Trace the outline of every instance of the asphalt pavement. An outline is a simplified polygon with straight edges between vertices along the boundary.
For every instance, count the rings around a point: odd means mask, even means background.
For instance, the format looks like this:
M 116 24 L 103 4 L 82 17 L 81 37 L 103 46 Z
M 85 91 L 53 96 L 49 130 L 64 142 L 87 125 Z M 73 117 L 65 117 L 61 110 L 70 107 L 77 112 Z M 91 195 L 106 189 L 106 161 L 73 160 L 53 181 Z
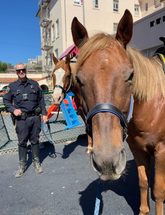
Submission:
M 44 172 L 39 175 L 36 174 L 32 165 L 31 164 L 31 154 L 29 150 L 29 165 L 27 170 L 23 177 L 19 178 L 13 177 L 18 166 L 18 155 L 16 152 L 0 155 L 0 215 L 94 215 L 96 197 L 100 188 L 101 193 L 100 202 L 100 214 L 107 215 L 138 215 L 139 197 L 138 183 L 135 163 L 126 143 L 125 145 L 127 152 L 127 170 L 124 176 L 120 179 L 114 182 L 109 182 L 99 185 L 97 176 L 90 164 L 90 158 L 86 151 L 86 137 L 83 135 L 78 137 L 77 141 L 67 144 L 56 144 L 55 149 L 57 157 L 54 159 L 49 156 L 54 149 L 52 145 L 45 143 L 45 148 L 41 150 L 41 159 Z M 154 215 L 154 202 L 151 198 L 151 211 L 150 215 Z

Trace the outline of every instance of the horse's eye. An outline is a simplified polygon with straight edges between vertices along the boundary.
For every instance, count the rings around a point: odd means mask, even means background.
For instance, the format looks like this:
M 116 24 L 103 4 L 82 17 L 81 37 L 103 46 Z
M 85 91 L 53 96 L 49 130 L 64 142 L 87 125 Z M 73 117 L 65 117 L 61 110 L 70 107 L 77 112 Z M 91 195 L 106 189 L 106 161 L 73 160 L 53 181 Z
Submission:
M 77 83 L 81 86 L 83 86 L 83 84 L 77 75 L 76 78 Z
M 134 74 L 132 71 L 131 73 L 126 81 L 127 82 L 132 82 L 132 81 Z

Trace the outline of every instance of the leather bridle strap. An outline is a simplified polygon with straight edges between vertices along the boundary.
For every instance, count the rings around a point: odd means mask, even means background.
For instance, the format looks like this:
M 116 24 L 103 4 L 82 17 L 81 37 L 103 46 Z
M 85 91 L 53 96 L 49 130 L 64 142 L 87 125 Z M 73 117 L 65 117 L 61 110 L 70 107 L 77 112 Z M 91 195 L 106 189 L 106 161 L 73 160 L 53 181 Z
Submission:
M 54 89 L 55 88 L 59 88 L 63 91 L 61 92 L 65 94 L 66 92 L 66 90 L 60 85 L 55 85 Z
M 66 94 L 70 89 L 72 85 L 73 79 L 72 73 L 71 75 L 70 82 L 68 88 L 66 90 L 60 85 L 55 85 L 54 88 L 60 88 L 61 89 L 63 94 L 64 94 L 64 98 Z
M 126 128 L 127 130 L 127 121 L 123 113 L 116 107 L 110 103 L 98 103 L 100 104 L 96 104 L 96 106 L 89 111 L 87 115 L 86 120 L 88 128 L 90 127 L 91 121 L 94 116 L 99 113 L 103 113 L 108 112 L 113 114 L 119 118 L 120 120 L 121 125 L 125 131 Z

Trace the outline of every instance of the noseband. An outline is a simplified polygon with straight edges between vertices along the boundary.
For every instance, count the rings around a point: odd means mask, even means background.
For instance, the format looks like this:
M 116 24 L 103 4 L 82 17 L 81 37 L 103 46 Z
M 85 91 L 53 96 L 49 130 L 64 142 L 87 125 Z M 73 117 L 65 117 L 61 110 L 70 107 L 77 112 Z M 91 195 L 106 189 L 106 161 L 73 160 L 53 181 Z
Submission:
M 111 113 L 118 117 L 120 120 L 121 125 L 124 131 L 124 135 L 126 134 L 127 126 L 127 121 L 123 113 L 116 107 L 110 103 L 98 103 L 100 104 L 96 104 L 88 113 L 86 119 L 86 130 L 89 135 L 91 135 L 92 131 L 91 124 L 92 119 L 96 114 L 101 113 L 107 113 L 105 112 Z
M 60 88 L 61 89 L 63 94 L 65 95 L 67 91 L 68 90 L 66 90 L 60 85 L 55 85 L 54 90 L 56 88 Z
M 55 84 L 54 89 L 56 88 L 60 88 L 61 89 L 63 94 L 64 94 L 64 98 L 63 99 L 65 98 L 66 94 L 70 89 L 72 85 L 73 77 L 71 73 L 71 75 L 70 82 L 68 87 L 65 91 L 64 87 L 63 87 L 60 85 L 56 85 Z

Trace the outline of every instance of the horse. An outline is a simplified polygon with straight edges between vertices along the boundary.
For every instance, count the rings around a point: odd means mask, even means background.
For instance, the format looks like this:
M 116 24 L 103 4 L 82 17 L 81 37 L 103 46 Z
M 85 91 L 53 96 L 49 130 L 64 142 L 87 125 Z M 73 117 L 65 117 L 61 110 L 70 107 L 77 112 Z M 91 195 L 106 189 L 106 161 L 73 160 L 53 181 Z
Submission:
M 76 76 L 80 87 L 85 106 L 84 107 L 87 117 L 87 122 L 92 140 L 92 154 L 93 164 L 103 180 L 119 178 L 125 166 L 125 157 L 124 150 L 122 146 L 121 120 L 121 112 L 127 114 L 131 93 L 134 99 L 133 115 L 128 125 L 127 137 L 127 141 L 134 157 L 137 167 L 139 181 L 140 195 L 140 200 L 139 215 L 148 215 L 150 210 L 149 205 L 149 185 L 151 172 L 152 158 L 154 158 L 154 179 L 153 192 L 155 200 L 156 215 L 164 215 L 163 202 L 165 198 L 165 123 L 162 118 L 165 113 L 165 77 L 163 69 L 164 64 L 157 55 L 151 58 L 144 57 L 139 51 L 126 46 L 131 37 L 132 25 L 131 14 L 126 10 L 118 26 L 116 39 L 103 39 L 111 37 L 103 34 L 97 35 L 89 39 L 82 24 L 75 18 L 73 19 L 72 28 L 73 39 L 75 43 L 80 49 L 80 53 L 77 64 L 77 72 Z M 117 113 L 120 109 L 120 114 L 116 114 L 116 110 L 114 111 L 117 107 Z
M 116 180 L 120 178 L 125 171 L 126 165 L 126 154 L 123 143 L 127 125 L 126 119 L 129 109 L 132 82 L 133 68 L 132 64 L 126 52 L 126 47 L 130 40 L 131 40 L 133 27 L 133 21 L 131 13 L 127 10 L 126 10 L 118 25 L 116 37 L 112 37 L 111 35 L 104 33 L 99 33 L 89 38 L 86 28 L 80 23 L 76 17 L 73 18 L 71 26 L 72 35 L 74 43 L 79 49 L 79 54 L 76 65 L 76 73 L 75 77 L 78 84 L 80 93 L 81 95 L 83 111 L 86 117 L 86 130 L 88 135 L 91 148 L 91 158 L 93 167 L 97 172 L 101 180 Z
M 52 75 L 53 88 L 53 92 L 52 96 L 54 100 L 54 103 L 58 105 L 62 102 L 64 98 L 66 93 L 73 88 L 73 78 L 71 70 L 70 61 L 69 55 L 66 56 L 66 59 L 64 59 L 58 60 L 53 53 L 52 56 L 55 67 L 52 72 L 51 77 Z
M 144 56 L 138 51 L 134 49 L 130 48 L 127 51 L 129 57 L 133 64 L 134 72 L 133 84 L 132 91 L 134 99 L 133 115 L 128 125 L 128 136 L 127 141 L 132 152 L 137 165 L 138 174 L 141 200 L 140 207 L 140 215 L 145 215 L 149 214 L 150 207 L 149 204 L 149 189 L 151 178 L 151 171 L 154 166 L 154 177 L 153 192 L 155 200 L 156 215 L 163 215 L 163 202 L 165 199 L 165 130 L 165 123 L 162 117 L 165 116 L 165 77 L 162 63 L 159 58 L 158 55 L 148 58 Z

